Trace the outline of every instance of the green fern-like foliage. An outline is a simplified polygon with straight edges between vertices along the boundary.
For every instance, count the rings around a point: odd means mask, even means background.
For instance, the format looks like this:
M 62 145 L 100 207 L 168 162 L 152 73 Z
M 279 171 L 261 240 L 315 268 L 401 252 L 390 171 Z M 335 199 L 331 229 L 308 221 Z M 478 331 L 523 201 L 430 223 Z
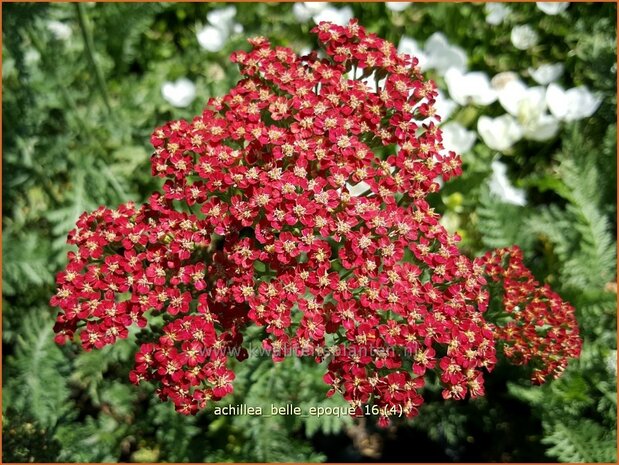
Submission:
M 616 462 L 616 456 L 616 365 L 612 362 L 616 355 L 616 225 L 613 218 L 617 208 L 608 199 L 616 197 L 616 189 L 608 182 L 614 175 L 606 171 L 614 165 L 609 161 L 616 156 L 616 126 L 610 125 L 604 129 L 601 141 L 592 136 L 593 129 L 581 123 L 568 127 L 553 164 L 520 180 L 529 191 L 529 205 L 522 207 L 507 205 L 491 195 L 487 186 L 481 185 L 477 204 L 471 219 L 483 247 L 489 249 L 515 243 L 523 248 L 532 268 L 540 280 L 548 283 L 575 306 L 584 343 L 581 358 L 572 361 L 561 378 L 541 387 L 531 387 L 524 380 L 520 383 L 510 383 L 508 391 L 511 396 L 531 405 L 532 412 L 541 422 L 545 437 L 543 444 L 547 446 L 546 455 L 550 458 L 571 462 Z
M 49 264 L 48 256 L 50 251 L 46 244 L 40 244 L 37 235 L 31 232 L 16 236 L 9 231 L 4 231 L 3 240 L 3 249 L 5 253 L 3 264 L 3 292 L 8 296 L 14 296 L 34 287 L 38 287 L 53 283 L 53 276 Z
M 586 142 L 582 133 L 575 126 L 564 144 L 556 174 L 563 184 L 554 190 L 567 201 L 565 209 L 554 208 L 542 210 L 540 216 L 531 218 L 530 227 L 532 231 L 543 236 L 550 224 L 548 239 L 557 247 L 557 253 L 565 264 L 563 268 L 563 277 L 566 285 L 583 289 L 593 287 L 601 287 L 615 278 L 615 271 L 616 244 L 611 233 L 610 221 L 601 209 L 602 192 L 599 187 L 603 175 L 596 163 L 596 158 L 589 155 L 594 148 Z M 569 224 L 573 230 L 565 234 Z M 617 134 L 612 128 L 608 134 Z
M 11 374 L 6 383 L 7 389 L 3 391 L 3 407 L 8 405 L 18 411 L 28 415 L 37 421 L 44 427 L 53 427 L 61 416 L 69 410 L 68 399 L 70 393 L 65 381 L 69 372 L 66 358 L 55 343 L 53 336 L 53 324 L 51 318 L 46 314 L 44 309 L 39 309 L 37 313 L 33 312 L 26 315 L 23 320 L 25 331 L 20 331 L 20 335 L 16 339 L 15 352 L 7 358 L 7 371 Z
M 527 221 L 527 229 L 542 241 L 554 284 L 560 284 L 560 292 L 576 306 L 584 344 L 580 359 L 572 363 L 562 378 L 540 390 L 542 394 L 535 402 L 541 414 L 546 435 L 544 443 L 550 445 L 547 454 L 562 461 L 575 462 L 613 462 L 617 461 L 616 446 L 616 360 L 616 317 L 616 288 L 612 287 L 616 279 L 616 244 L 613 231 L 616 227 L 609 215 L 612 211 L 605 203 L 605 190 L 600 188 L 604 183 L 606 167 L 599 161 L 605 157 L 591 156 L 596 151 L 582 127 L 575 125 L 565 139 L 560 153 L 552 190 L 564 200 L 564 206 L 553 204 L 533 212 Z M 609 126 L 604 137 L 603 151 L 616 152 L 616 126 Z M 522 398 L 523 390 L 517 396 Z
M 513 204 L 506 204 L 491 193 L 487 185 L 483 185 L 481 189 L 477 207 L 475 211 L 476 215 L 477 229 L 482 232 L 481 239 L 484 246 L 488 249 L 492 249 L 506 247 L 513 245 L 518 245 L 525 251 L 530 250 L 532 243 L 532 236 L 522 234 L 523 229 L 527 219 L 528 213 L 527 209 Z
M 591 420 L 584 419 L 578 422 L 569 423 L 561 422 L 545 423 L 544 428 L 550 434 L 543 439 L 544 444 L 552 445 L 547 452 L 550 456 L 556 457 L 560 461 L 574 463 L 593 463 L 597 462 L 608 463 L 615 463 L 617 459 L 616 452 L 616 438 L 597 423 Z
M 553 190 L 565 200 L 565 206 L 561 208 L 555 204 L 538 210 L 528 221 L 528 229 L 548 245 L 547 250 L 548 259 L 557 263 L 555 280 L 561 283 L 564 290 L 577 306 L 583 326 L 594 331 L 601 327 L 600 318 L 612 328 L 616 310 L 615 295 L 607 291 L 608 286 L 616 281 L 616 244 L 613 231 L 616 227 L 609 218 L 604 199 L 604 191 L 600 189 L 606 168 L 599 165 L 599 159 L 590 155 L 595 150 L 587 140 L 578 126 L 574 126 L 564 142 L 562 151 L 558 158 L 557 179 L 561 181 Z M 616 133 L 616 127 L 612 126 L 606 131 L 605 146 L 607 151 L 616 151 L 616 147 L 610 140 Z

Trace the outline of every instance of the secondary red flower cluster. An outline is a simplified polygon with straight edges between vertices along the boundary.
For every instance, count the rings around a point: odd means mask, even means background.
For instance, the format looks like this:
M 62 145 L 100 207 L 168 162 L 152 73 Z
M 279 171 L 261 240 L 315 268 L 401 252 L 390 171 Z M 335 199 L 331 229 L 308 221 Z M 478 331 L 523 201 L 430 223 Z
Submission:
M 504 352 L 516 365 L 528 364 L 533 366 L 532 381 L 537 384 L 543 383 L 548 375 L 559 377 L 566 367 L 568 359 L 579 356 L 582 344 L 579 334 L 574 308 L 562 299 L 546 285 L 542 286 L 536 281 L 530 271 L 524 266 L 522 253 L 516 246 L 490 252 L 480 259 L 480 263 L 484 266 L 486 275 L 494 282 L 500 283 L 503 289 L 502 304 L 508 318 L 505 324 L 497 324 L 495 337 L 504 342 Z
M 166 178 L 164 189 L 139 208 L 129 203 L 114 211 L 103 207 L 80 218 L 68 241 L 79 249 L 70 255 L 68 269 L 58 275 L 58 291 L 50 303 L 61 308 L 55 329 L 60 344 L 79 334 L 84 349 L 100 348 L 126 336 L 129 325 L 149 326 L 155 336 L 139 348 L 131 380 L 157 382 L 160 398 L 172 400 L 179 412 L 191 414 L 232 391 L 233 374 L 227 363 L 232 353 L 243 359 L 243 331 L 249 324 L 263 327 L 262 345 L 278 362 L 288 355 L 310 356 L 327 363 L 326 382 L 361 412 L 363 404 L 379 406 L 383 425 L 394 408 L 412 418 L 418 411 L 426 370 L 435 370 L 444 386 L 443 397 L 457 399 L 484 394 L 482 367 L 490 371 L 496 362 L 495 337 L 505 338 L 509 354 L 524 362 L 537 355 L 553 374 L 578 352 L 579 342 L 572 308 L 533 281 L 520 266 L 503 274 L 496 260 L 473 262 L 455 247 L 459 237 L 448 234 L 424 198 L 439 189 L 438 178 L 445 180 L 460 173 L 460 157 L 444 150 L 433 106 L 437 94 L 434 84 L 422 78 L 415 58 L 398 54 L 392 44 L 368 33 L 353 20 L 346 28 L 323 22 L 314 29 L 327 55 L 322 59 L 315 53 L 299 58 L 290 48 L 272 47 L 265 38 L 251 38 L 252 51 L 232 54 L 244 77 L 224 98 L 211 99 L 203 113 L 191 121 L 171 122 L 153 132 L 152 174 Z M 483 319 L 488 302 L 485 267 L 493 279 L 504 276 L 507 309 L 516 322 L 499 329 Z M 534 331 L 540 323 L 553 325 L 544 335 Z M 514 291 L 513 280 L 526 279 L 526 286 Z M 532 295 L 545 299 L 543 305 L 529 303 Z M 527 309 L 521 314 L 514 310 L 518 304 Z

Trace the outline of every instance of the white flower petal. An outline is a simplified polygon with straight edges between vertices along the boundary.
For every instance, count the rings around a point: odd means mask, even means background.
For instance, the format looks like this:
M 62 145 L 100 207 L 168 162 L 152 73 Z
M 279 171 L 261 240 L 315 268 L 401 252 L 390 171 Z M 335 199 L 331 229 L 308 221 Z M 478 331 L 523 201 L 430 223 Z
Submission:
M 517 81 L 520 79 L 518 74 L 512 71 L 506 71 L 496 74 L 491 80 L 491 84 L 492 88 L 498 91 L 503 90 L 505 86 L 509 83 L 513 81 Z
M 211 52 L 217 52 L 223 49 L 225 45 L 228 35 L 225 31 L 210 25 L 207 25 L 200 30 L 197 34 L 197 39 L 201 47 Z
M 470 151 L 476 139 L 476 133 L 473 131 L 469 131 L 459 123 L 455 122 L 449 122 L 442 126 L 441 128 L 443 140 L 443 146 L 446 151 L 453 151 L 460 154 Z
M 526 120 L 532 118 L 536 118 L 540 115 L 545 112 L 547 106 L 545 101 L 546 95 L 546 88 L 537 85 L 536 87 L 528 88 L 523 95 L 518 107 L 518 114 L 516 116 L 521 120 Z
M 449 44 L 445 35 L 437 31 L 429 37 L 424 46 L 424 51 L 428 58 L 426 68 L 429 69 L 434 69 L 440 74 L 446 73 L 449 68 L 454 68 L 464 72 L 467 68 L 467 56 L 464 50 L 460 47 Z
M 319 13 L 313 16 L 313 19 L 316 24 L 318 24 L 324 21 L 333 23 L 342 26 L 346 26 L 353 17 L 353 12 L 351 8 L 347 6 L 339 9 L 335 8 L 331 6 L 328 6 L 320 11 Z
M 479 105 L 488 105 L 497 100 L 497 92 L 490 86 L 489 76 L 482 72 L 472 72 L 464 74 L 459 70 L 455 68 L 450 68 L 445 75 L 445 81 L 447 85 L 449 93 L 452 99 L 461 105 L 466 105 L 472 103 Z
M 526 195 L 524 190 L 515 188 L 511 183 L 507 176 L 507 169 L 506 165 L 499 161 L 493 161 L 491 166 L 493 171 L 492 175 L 489 181 L 489 187 L 491 192 L 502 200 L 503 202 L 511 204 L 523 206 L 526 205 Z
M 556 15 L 566 10 L 569 6 L 571 2 L 536 2 L 537 7 L 543 12 L 548 15 Z
M 509 113 L 514 116 L 518 116 L 518 112 L 521 101 L 526 97 L 527 89 L 525 85 L 520 80 L 513 80 L 504 85 L 498 92 L 498 99 L 502 107 Z
M 551 113 L 558 119 L 566 121 L 573 121 L 589 117 L 596 111 L 601 103 L 601 98 L 591 93 L 585 86 L 581 86 L 564 91 L 558 84 L 551 83 L 548 87 L 546 95 L 546 102 Z
M 306 22 L 321 11 L 328 6 L 328 2 L 295 2 L 293 6 L 293 14 L 298 22 Z
M 580 86 L 575 88 L 569 89 L 566 93 L 567 98 L 570 106 L 570 110 L 566 118 L 566 121 L 573 121 L 589 117 L 597 110 L 601 103 L 601 98 L 593 94 L 584 86 Z
M 162 86 L 161 90 L 163 98 L 173 106 L 181 108 L 186 107 L 196 98 L 196 86 L 192 81 L 186 78 L 181 78 L 174 82 L 165 82 Z
M 405 10 L 408 6 L 412 4 L 411 2 L 385 2 L 387 8 L 392 11 L 396 12 L 400 12 Z
M 299 50 L 298 55 L 300 57 L 308 55 L 312 52 L 313 49 L 309 46 L 307 45 L 305 46 L 304 46 Z
M 428 38 L 425 44 L 425 48 L 426 52 L 431 53 L 435 53 L 440 52 L 445 49 L 450 47 L 447 37 L 443 33 L 439 32 L 435 32 Z
M 559 127 L 559 123 L 557 119 L 550 115 L 546 114 L 546 89 L 540 86 L 528 88 L 519 80 L 510 80 L 498 91 L 499 97 L 499 101 L 502 106 L 511 116 L 516 117 L 518 123 L 522 129 L 523 137 L 531 140 L 542 141 L 547 140 L 555 136 Z
M 207 14 L 207 19 L 210 24 L 224 31 L 229 32 L 232 28 L 234 20 L 236 13 L 236 7 L 232 5 L 227 7 L 213 10 Z
M 66 24 L 62 22 L 54 20 L 47 21 L 47 28 L 52 34 L 56 39 L 64 41 L 69 39 L 72 35 L 72 31 L 70 27 Z
M 493 25 L 498 25 L 502 23 L 506 16 L 508 16 L 511 11 L 504 3 L 493 2 L 489 3 L 486 3 L 485 7 L 486 15 L 486 23 Z
M 539 37 L 536 31 L 529 25 L 525 24 L 526 25 L 516 26 L 512 29 L 510 37 L 512 44 L 518 49 L 522 50 L 526 50 L 534 46 L 538 43 Z
M 539 84 L 543 85 L 547 85 L 552 82 L 556 81 L 562 75 L 564 71 L 564 65 L 561 63 L 557 63 L 555 64 L 543 64 L 536 68 L 529 68 L 528 71 L 532 78 Z
M 546 89 L 540 86 L 528 88 L 520 81 L 511 81 L 502 88 L 499 92 L 499 101 L 505 110 L 511 115 L 517 118 L 520 125 L 524 128 L 531 128 L 532 131 L 536 131 L 541 117 L 545 114 L 546 108 Z
M 355 197 L 359 196 L 370 189 L 370 185 L 363 181 L 360 181 L 360 182 L 354 185 L 349 184 L 347 183 L 346 185 L 348 189 L 351 196 Z
M 40 53 L 35 49 L 33 48 L 28 48 L 25 53 L 24 56 L 24 62 L 28 65 L 33 65 L 39 62 L 41 57 Z
M 397 53 L 403 54 L 407 54 L 417 58 L 419 62 L 419 66 L 422 71 L 426 69 L 427 65 L 428 58 L 424 51 L 419 47 L 418 42 L 413 39 L 406 36 L 402 36 L 398 45 Z
M 518 141 L 522 138 L 522 129 L 514 117 L 507 114 L 495 118 L 491 118 L 486 116 L 481 116 L 478 121 L 477 129 L 480 136 L 486 145 L 493 150 L 505 151 L 512 147 Z
M 449 118 L 458 107 L 458 104 L 452 100 L 446 97 L 443 92 L 439 91 L 435 100 L 434 107 L 437 115 L 441 117 L 441 121 L 447 121 Z
M 546 98 L 546 102 L 551 113 L 557 118 L 561 120 L 565 119 L 568 112 L 568 104 L 564 90 L 556 84 L 552 83 L 547 87 Z
M 197 38 L 201 47 L 211 52 L 217 52 L 223 49 L 228 38 L 233 33 L 239 33 L 243 32 L 243 25 L 235 23 L 234 19 L 236 15 L 236 7 L 230 4 L 230 6 L 213 10 L 207 14 L 207 18 L 208 24 L 200 29 L 197 33 Z
M 329 2 L 304 2 L 303 5 L 314 15 L 319 13 L 329 6 Z
M 559 129 L 559 121 L 554 116 L 546 114 L 541 114 L 535 121 L 531 121 L 531 123 L 523 127 L 524 131 L 524 138 L 536 141 L 545 141 L 555 137 Z

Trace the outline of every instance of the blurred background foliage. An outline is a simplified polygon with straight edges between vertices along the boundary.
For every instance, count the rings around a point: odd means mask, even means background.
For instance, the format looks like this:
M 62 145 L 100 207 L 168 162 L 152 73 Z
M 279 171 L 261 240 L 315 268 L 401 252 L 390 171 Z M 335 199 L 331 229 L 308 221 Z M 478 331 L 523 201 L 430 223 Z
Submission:
M 562 125 L 557 136 L 545 142 L 521 141 L 503 156 L 511 183 L 526 192 L 526 205 L 509 203 L 489 190 L 492 163 L 499 154 L 478 140 L 464 156 L 464 173 L 431 199 L 448 227 L 461 233 L 463 249 L 471 255 L 514 243 L 521 246 L 535 275 L 576 306 L 584 343 L 582 358 L 572 361 L 563 377 L 540 387 L 530 387 L 525 369 L 500 366 L 487 378 L 487 396 L 473 401 L 443 402 L 439 390 L 428 387 L 419 418 L 379 431 L 370 417 L 361 421 L 334 417 L 216 416 L 211 408 L 195 417 L 178 416 L 170 404 L 161 404 L 147 385 L 136 389 L 127 379 L 135 347 L 130 340 L 87 354 L 71 346 L 57 347 L 53 340 L 53 313 L 47 303 L 54 289 L 54 274 L 65 265 L 66 235 L 81 212 L 130 200 L 142 201 L 160 183 L 149 175 L 150 132 L 166 121 L 196 115 L 210 96 L 223 95 L 239 77 L 228 58 L 230 51 L 247 47 L 246 36 L 261 35 L 297 51 L 317 44 L 311 34 L 312 20 L 299 21 L 291 4 L 236 4 L 235 29 L 216 53 L 203 49 L 197 40 L 210 12 L 226 5 L 211 3 L 2 4 L 3 11 L 3 427 L 3 458 L 4 462 L 229 461 L 521 461 L 616 462 L 616 4 L 572 4 L 559 15 L 547 15 L 533 4 L 510 4 L 510 14 L 499 24 L 489 25 L 484 4 L 413 4 L 397 12 L 381 3 L 345 4 L 366 28 L 397 44 L 403 34 L 422 42 L 438 31 L 467 52 L 469 69 L 494 74 L 505 71 L 519 72 L 548 61 L 561 62 L 566 68 L 560 83 L 566 88 L 584 85 L 601 97 L 601 105 L 592 117 Z M 325 406 L 342 406 L 342 400 L 326 398 L 321 368 L 295 359 L 276 364 L 254 357 L 238 365 L 234 396 L 223 404 Z M 162 95 L 163 84 L 184 77 L 195 83 L 195 98 L 184 108 L 175 108 Z M 510 44 L 510 30 L 517 24 L 530 24 L 539 34 L 538 45 L 524 52 Z M 470 128 L 480 115 L 501 115 L 499 103 L 486 107 L 470 105 L 460 108 L 453 119 Z

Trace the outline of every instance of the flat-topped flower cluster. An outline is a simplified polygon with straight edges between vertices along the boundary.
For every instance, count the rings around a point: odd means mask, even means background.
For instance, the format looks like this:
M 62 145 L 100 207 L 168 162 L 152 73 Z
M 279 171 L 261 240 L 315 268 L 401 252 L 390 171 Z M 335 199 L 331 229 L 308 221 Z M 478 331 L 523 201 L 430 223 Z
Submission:
M 244 78 L 224 97 L 211 99 L 203 113 L 192 120 L 171 122 L 153 132 L 152 174 L 166 179 L 163 191 L 154 193 L 144 205 L 125 204 L 114 210 L 102 207 L 81 217 L 68 239 L 78 250 L 69 254 L 68 268 L 57 276 L 58 290 L 50 303 L 61 308 L 55 328 L 59 344 L 79 337 L 85 350 L 102 347 L 127 336 L 130 325 L 149 326 L 154 336 L 139 347 L 130 380 L 156 382 L 161 399 L 170 399 L 181 413 L 192 414 L 231 392 L 234 374 L 229 365 L 229 352 L 242 361 L 245 329 L 252 324 L 262 328 L 262 344 L 276 362 L 288 355 L 310 356 L 326 364 L 325 382 L 361 412 L 364 404 L 378 405 L 384 425 L 394 405 L 412 418 L 419 410 L 426 371 L 434 369 L 444 386 L 443 397 L 458 399 L 484 395 L 483 373 L 495 366 L 497 340 L 505 340 L 505 353 L 519 363 L 533 360 L 541 364 L 534 378 L 561 373 L 569 356 L 577 356 L 581 347 L 573 309 L 556 295 L 535 283 L 519 261 L 503 268 L 502 256 L 519 257 L 516 250 L 506 250 L 482 259 L 470 260 L 457 249 L 458 236 L 447 233 L 425 198 L 439 189 L 438 178 L 445 181 L 461 173 L 459 155 L 444 150 L 434 104 L 437 93 L 433 82 L 423 80 L 416 58 L 398 54 L 395 47 L 351 21 L 347 27 L 322 22 L 314 30 L 327 55 L 323 59 L 315 53 L 300 57 L 288 48 L 272 47 L 264 37 L 250 39 L 251 51 L 232 54 Z M 506 327 L 498 327 L 483 318 L 489 301 L 486 276 L 505 283 L 505 310 L 513 317 Z M 153 323 L 162 314 L 162 327 Z
M 502 304 L 508 320 L 497 326 L 495 337 L 504 343 L 503 351 L 514 364 L 529 364 L 533 367 L 532 374 L 532 382 L 539 384 L 543 383 L 549 375 L 556 378 L 566 369 L 568 358 L 577 358 L 580 354 L 582 343 L 579 337 L 578 326 L 573 307 L 565 301 L 547 285 L 540 285 L 525 266 L 522 251 L 514 246 L 488 253 L 477 261 L 484 267 L 486 276 L 490 282 L 499 283 L 502 290 Z

